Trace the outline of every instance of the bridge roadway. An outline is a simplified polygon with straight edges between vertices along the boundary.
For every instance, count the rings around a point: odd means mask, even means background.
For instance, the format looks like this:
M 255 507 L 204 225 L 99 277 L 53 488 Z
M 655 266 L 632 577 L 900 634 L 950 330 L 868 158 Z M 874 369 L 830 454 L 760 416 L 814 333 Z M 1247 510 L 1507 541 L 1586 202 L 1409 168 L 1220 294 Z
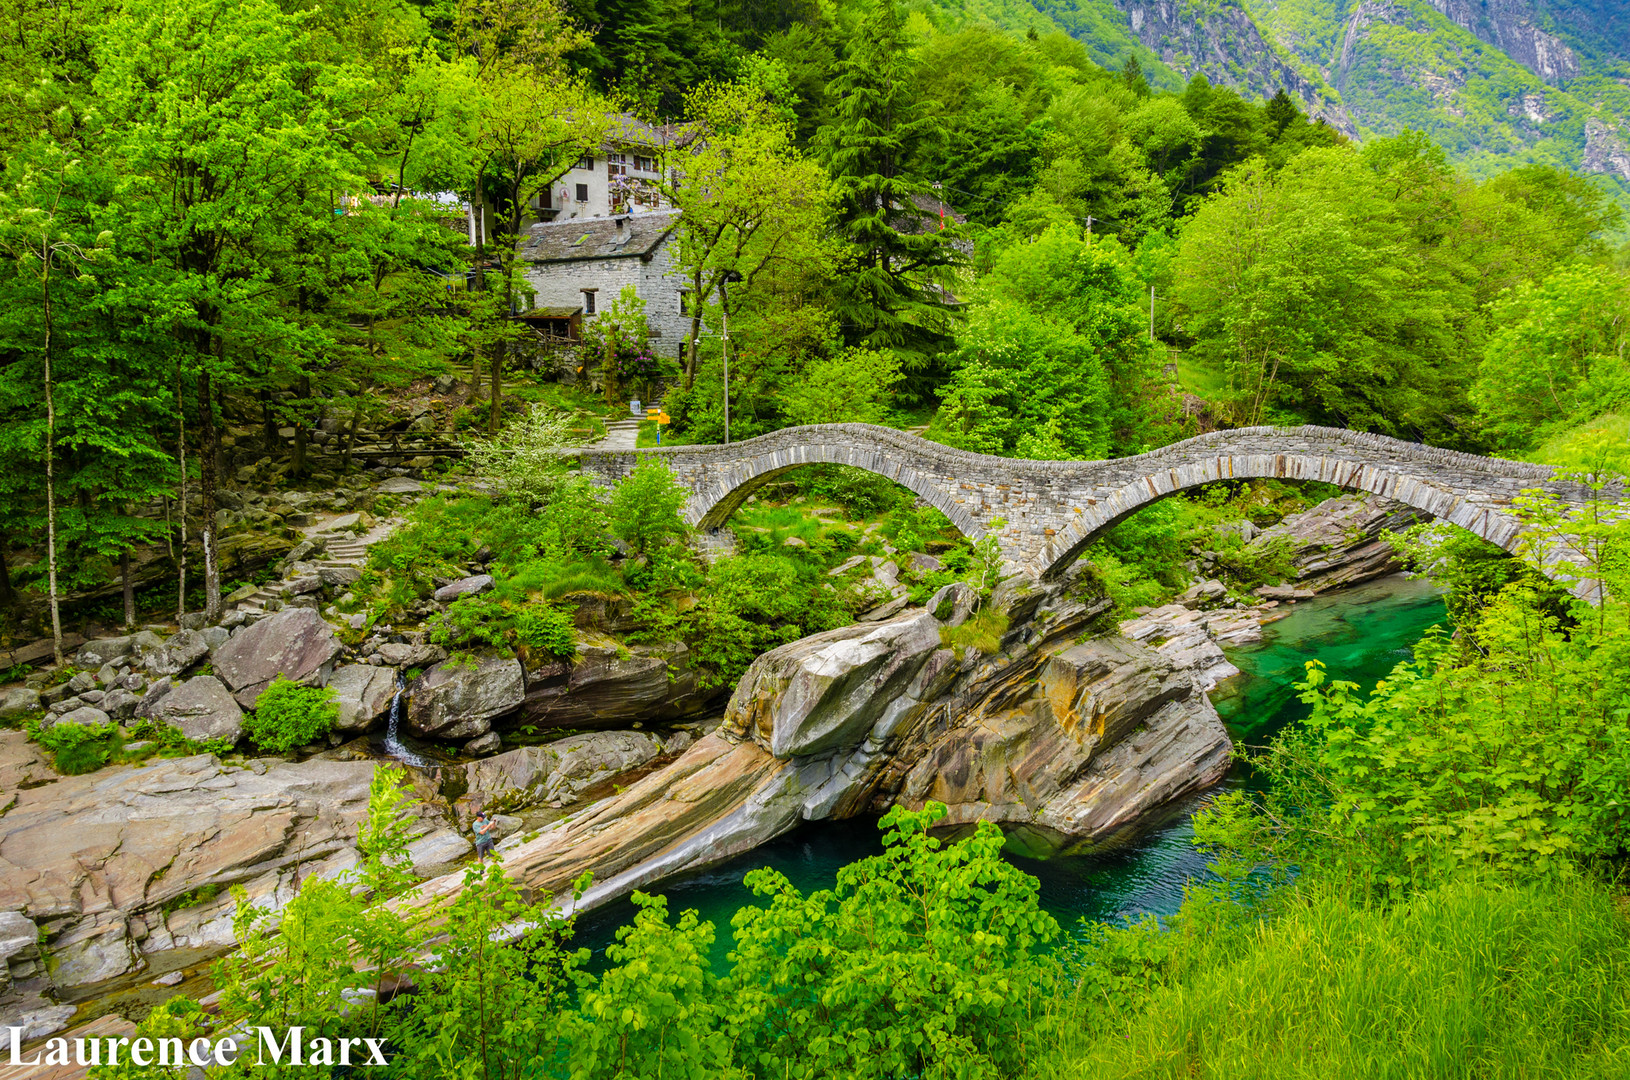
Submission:
M 1293 481 L 1320 481 L 1397 500 L 1467 529 L 1509 551 L 1515 551 L 1523 526 L 1511 511 L 1513 499 L 1526 489 L 1546 488 L 1571 504 L 1582 504 L 1588 494 L 1580 484 L 1555 481 L 1551 467 L 1490 458 L 1400 441 L 1389 437 L 1318 426 L 1245 428 L 1205 434 L 1137 456 L 1100 461 L 1040 461 L 983 455 L 954 449 L 888 428 L 860 423 L 793 427 L 729 445 L 663 447 L 637 451 L 662 458 L 692 494 L 683 514 L 693 526 L 717 529 L 758 488 L 796 467 L 823 462 L 854 466 L 897 481 L 939 509 L 970 539 L 983 538 L 1000 518 L 999 539 L 1004 558 L 1013 568 L 1048 577 L 1067 568 L 1096 534 L 1145 505 L 1173 493 L 1217 480 L 1264 477 Z M 614 483 L 634 467 L 636 451 L 583 450 L 583 469 L 604 483 Z

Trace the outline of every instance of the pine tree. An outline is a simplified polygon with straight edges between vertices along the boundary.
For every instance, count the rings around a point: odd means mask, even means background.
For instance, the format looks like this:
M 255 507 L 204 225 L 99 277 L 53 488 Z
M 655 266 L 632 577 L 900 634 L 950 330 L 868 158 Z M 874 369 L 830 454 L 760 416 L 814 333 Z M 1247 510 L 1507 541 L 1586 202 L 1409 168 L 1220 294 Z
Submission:
M 1128 55 L 1122 69 L 1122 76 L 1124 84 L 1140 98 L 1147 98 L 1150 93 L 1150 88 L 1145 77 L 1140 64 L 1135 55 Z
M 942 340 L 949 322 L 948 297 L 942 289 L 945 273 L 957 259 L 955 226 L 931 208 L 929 183 L 908 171 L 907 162 L 922 143 L 944 137 L 931 103 L 921 100 L 914 90 L 914 65 L 894 0 L 881 0 L 860 27 L 828 90 L 833 104 L 831 120 L 817 135 L 818 152 L 832 176 L 837 197 L 837 232 L 848 248 L 832 297 L 849 344 L 922 350 Z

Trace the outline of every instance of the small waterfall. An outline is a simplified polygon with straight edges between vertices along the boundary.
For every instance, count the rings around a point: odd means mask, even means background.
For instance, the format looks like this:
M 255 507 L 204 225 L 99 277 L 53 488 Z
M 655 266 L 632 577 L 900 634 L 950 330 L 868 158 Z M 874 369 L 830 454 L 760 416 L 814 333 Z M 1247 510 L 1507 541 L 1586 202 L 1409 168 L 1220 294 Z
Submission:
M 406 746 L 401 740 L 399 732 L 403 697 L 406 683 L 399 671 L 396 680 L 396 689 L 392 700 L 384 745 L 385 753 L 409 766 L 427 767 L 432 764 Z

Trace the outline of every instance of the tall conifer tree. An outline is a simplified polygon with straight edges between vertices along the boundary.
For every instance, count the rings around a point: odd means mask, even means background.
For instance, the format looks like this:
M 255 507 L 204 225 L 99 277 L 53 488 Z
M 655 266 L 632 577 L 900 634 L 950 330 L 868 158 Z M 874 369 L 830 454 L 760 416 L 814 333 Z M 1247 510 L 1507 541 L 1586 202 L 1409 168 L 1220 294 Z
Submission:
M 932 105 L 920 99 L 915 86 L 915 66 L 894 0 L 881 0 L 861 25 L 829 88 L 832 120 L 817 135 L 818 152 L 833 178 L 837 199 L 837 231 L 848 249 L 833 295 L 849 343 L 920 351 L 943 340 L 949 321 L 949 297 L 941 286 L 957 255 L 954 223 L 935 209 L 929 181 L 908 171 L 908 163 L 919 144 L 944 137 Z

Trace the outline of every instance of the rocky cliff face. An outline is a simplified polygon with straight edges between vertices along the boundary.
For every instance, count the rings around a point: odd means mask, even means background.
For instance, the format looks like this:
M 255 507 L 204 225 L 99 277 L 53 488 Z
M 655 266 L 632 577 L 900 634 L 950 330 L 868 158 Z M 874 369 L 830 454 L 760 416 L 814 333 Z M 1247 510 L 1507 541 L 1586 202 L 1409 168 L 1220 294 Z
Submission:
M 1630 9 L 1612 0 L 1233 0 L 1204 4 L 1183 0 L 1097 0 L 1125 18 L 1134 37 L 1184 78 L 1199 73 L 1259 100 L 1283 88 L 1310 112 L 1352 136 L 1388 135 L 1407 127 L 1425 130 L 1448 148 L 1451 156 L 1475 162 L 1479 167 L 1524 161 L 1537 148 L 1548 158 L 1630 183 L 1630 133 L 1618 64 L 1630 57 Z
M 1433 8 L 1455 24 L 1495 47 L 1548 83 L 1556 85 L 1580 73 L 1580 58 L 1562 39 L 1539 26 L 1537 5 L 1527 0 L 1428 0 Z
M 1213 83 L 1235 87 L 1255 99 L 1270 97 L 1281 88 L 1300 101 L 1305 111 L 1351 136 L 1357 132 L 1346 111 L 1330 88 L 1307 77 L 1287 60 L 1265 37 L 1248 11 L 1234 3 L 1199 5 L 1177 0 L 1114 0 L 1116 8 L 1125 15 L 1137 40 L 1186 78 L 1202 73 Z

